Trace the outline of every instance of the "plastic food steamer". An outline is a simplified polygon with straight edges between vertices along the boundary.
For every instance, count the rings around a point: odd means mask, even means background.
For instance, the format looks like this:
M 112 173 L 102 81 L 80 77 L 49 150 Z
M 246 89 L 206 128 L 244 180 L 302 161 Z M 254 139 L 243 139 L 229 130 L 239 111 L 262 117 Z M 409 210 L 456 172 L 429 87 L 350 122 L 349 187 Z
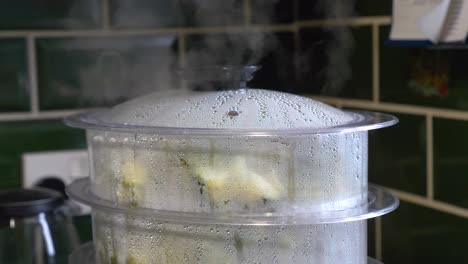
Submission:
M 230 90 L 205 92 L 180 91 L 158 92 L 128 101 L 112 108 L 73 116 L 66 119 L 67 125 L 86 129 L 91 166 L 91 178 L 76 181 L 67 188 L 70 197 L 92 207 L 94 241 L 84 246 L 70 257 L 71 263 L 126 264 L 159 264 L 280 263 L 361 264 L 378 262 L 367 257 L 367 219 L 388 213 L 398 206 L 397 198 L 377 186 L 369 185 L 367 175 L 368 131 L 393 125 L 398 121 L 395 117 L 380 113 L 343 111 L 307 98 L 279 92 L 245 88 L 244 84 L 249 75 L 234 75 L 222 67 L 214 85 L 229 85 Z

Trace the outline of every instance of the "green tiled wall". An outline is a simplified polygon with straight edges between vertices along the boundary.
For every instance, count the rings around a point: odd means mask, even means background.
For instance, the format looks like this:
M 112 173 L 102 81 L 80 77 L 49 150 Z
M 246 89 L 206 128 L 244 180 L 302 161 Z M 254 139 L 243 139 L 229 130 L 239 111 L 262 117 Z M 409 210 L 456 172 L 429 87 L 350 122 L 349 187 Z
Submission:
M 186 37 L 187 56 L 187 65 L 209 65 L 213 63 L 223 65 L 238 65 L 251 64 L 251 57 L 258 59 L 259 63 L 262 67 L 256 72 L 254 80 L 250 83 L 250 87 L 266 89 L 273 89 L 283 91 L 291 91 L 296 87 L 294 69 L 295 46 L 294 45 L 294 34 L 290 32 L 277 32 L 266 35 L 262 41 L 275 41 L 275 48 L 265 45 L 260 49 L 255 49 L 248 43 L 252 43 L 257 35 L 254 33 L 232 33 L 228 35 L 224 33 L 202 34 L 194 34 Z M 234 47 L 240 52 L 233 53 Z M 210 56 L 214 53 L 218 55 L 214 57 Z M 211 43 L 217 43 L 215 46 Z
M 295 1 L 285 0 L 269 1 L 271 0 L 254 0 L 256 1 L 251 1 L 252 7 L 251 15 L 250 19 L 253 24 L 282 24 L 294 22 L 295 8 Z M 268 10 L 274 14 L 271 16 L 265 15 L 265 10 Z
M 391 0 L 356 0 L 352 1 L 346 0 L 298 0 L 290 2 L 297 2 L 298 8 L 297 12 L 299 19 L 303 20 L 318 19 L 326 17 L 333 17 L 333 14 L 328 14 L 323 10 L 333 10 L 340 13 L 339 8 L 334 8 L 338 4 L 342 4 L 340 5 L 346 4 L 348 10 L 351 15 L 356 16 L 388 16 L 391 11 Z M 352 7 L 348 8 L 350 4 Z
M 117 28 L 150 28 L 173 27 L 207 26 L 238 25 L 244 23 L 243 4 L 241 0 L 208 1 L 190 1 L 186 0 L 174 1 L 163 1 L 141 0 L 136 4 L 126 0 L 110 0 L 111 17 L 112 25 Z M 201 3 L 195 6 L 195 2 Z
M 4 30 L 21 29 L 85 29 L 96 28 L 101 25 L 101 6 L 100 1 L 92 0 L 69 1 L 55 0 L 8 0 L 0 2 L 0 29 Z
M 184 26 L 185 22 L 183 16 L 182 5 L 180 1 L 161 1 L 141 0 L 137 6 L 133 5 L 131 2 L 123 0 L 112 0 L 109 1 L 111 13 L 111 25 L 116 28 L 122 29 L 139 28 L 164 27 L 173 27 Z
M 0 78 L 1 82 L 0 91 L 0 111 L 4 112 L 13 111 L 25 111 L 29 110 L 29 89 L 27 68 L 26 43 L 24 39 L 21 39 L 0 39 Z
M 368 256 L 375 258 L 376 258 L 376 253 L 375 226 L 375 219 L 371 219 L 367 221 L 368 237 L 368 246 L 367 250 Z
M 92 106 L 112 105 L 126 98 L 150 92 L 164 83 L 155 70 L 176 66 L 177 59 L 167 59 L 161 54 L 170 54 L 175 53 L 177 38 L 174 34 L 154 36 L 126 37 L 62 38 L 45 38 L 37 41 L 37 57 L 39 80 L 39 101 L 41 110 L 66 109 L 80 108 Z
M 65 126 L 61 120 L 41 120 L 37 121 L 22 121 L 0 122 L 0 144 L 1 148 L 0 155 L 0 169 L 2 173 L 0 184 L 0 189 L 5 188 L 13 188 L 21 186 L 20 178 L 21 172 L 21 154 L 25 152 L 33 152 L 66 149 L 77 149 L 86 147 L 84 132 L 79 130 L 73 129 Z
M 385 186 L 425 196 L 426 194 L 426 121 L 424 117 L 419 116 L 390 113 L 399 117 L 399 125 L 381 130 L 371 131 L 369 139 L 369 181 Z
M 300 44 L 298 76 L 298 92 L 309 94 L 316 94 L 358 99 L 372 99 L 372 64 L 371 27 L 367 26 L 360 26 L 351 28 L 343 27 L 315 28 L 307 28 L 300 31 Z
M 405 47 L 400 47 L 390 46 L 385 44 L 389 33 L 389 26 L 381 27 L 380 41 L 381 39 L 381 77 L 380 81 L 381 89 L 381 99 L 386 102 L 392 102 L 399 103 L 451 109 L 468 110 L 468 77 L 465 70 L 468 65 L 468 51 L 465 49 L 448 49 Z
M 448 119 L 434 119 L 434 167 L 435 187 L 434 194 L 436 199 L 468 208 L 467 182 L 468 162 L 468 122 Z
M 466 253 L 466 241 L 468 234 L 468 221 L 464 218 L 451 215 L 408 203 L 402 202 L 398 210 L 382 218 L 383 243 L 382 247 L 383 261 L 390 264 L 394 263 L 403 264 L 426 263 L 468 263 L 468 256 Z
M 113 104 L 151 90 L 177 86 L 177 77 L 167 73 L 183 66 L 211 62 L 241 64 L 249 61 L 248 57 L 256 56 L 261 67 L 249 86 L 310 95 L 321 95 L 323 99 L 346 108 L 370 109 L 397 115 L 401 121 L 397 126 L 371 132 L 369 140 L 369 181 L 397 190 L 403 203 L 396 212 L 369 222 L 369 255 L 382 258 L 387 263 L 467 263 L 468 223 L 467 173 L 468 169 L 468 50 L 463 48 L 453 49 L 399 47 L 387 45 L 391 7 L 391 0 L 326 0 L 229 0 L 225 1 L 197 0 L 206 6 L 197 9 L 193 0 L 166 1 L 158 0 L 127 1 L 123 0 L 20 0 L 0 2 L 0 167 L 3 173 L 0 188 L 12 188 L 21 186 L 21 154 L 25 152 L 85 148 L 84 132 L 65 127 L 60 118 L 71 110 Z M 336 4 L 353 3 L 343 23 L 321 27 L 324 18 L 333 20 L 337 17 L 323 10 Z M 89 218 L 75 219 L 83 240 L 92 239 Z M 252 49 L 252 41 L 261 32 L 266 33 L 260 49 Z M 233 60 L 232 54 L 242 46 L 245 50 Z M 213 46 L 213 39 L 219 39 L 223 45 Z M 329 89 L 335 83 L 341 83 L 340 89 Z M 272 16 L 265 15 L 264 10 L 271 11 Z

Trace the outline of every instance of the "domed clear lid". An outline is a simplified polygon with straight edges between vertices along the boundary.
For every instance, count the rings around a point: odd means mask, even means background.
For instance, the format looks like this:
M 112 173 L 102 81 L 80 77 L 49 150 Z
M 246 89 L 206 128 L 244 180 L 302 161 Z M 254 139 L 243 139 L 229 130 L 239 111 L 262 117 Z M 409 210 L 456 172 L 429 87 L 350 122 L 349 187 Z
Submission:
M 396 118 L 386 114 L 344 111 L 314 100 L 296 95 L 274 91 L 246 88 L 245 84 L 251 77 L 256 68 L 252 67 L 236 68 L 220 67 L 213 70 L 202 69 L 197 71 L 186 71 L 184 77 L 188 83 L 204 83 L 212 88 L 213 85 L 228 90 L 210 91 L 173 90 L 169 91 L 157 92 L 127 101 L 112 108 L 70 117 L 65 121 L 71 126 L 84 128 L 125 132 L 157 133 L 162 134 L 204 134 L 213 135 L 230 134 L 241 135 L 245 134 L 256 135 L 262 135 L 326 133 L 366 130 L 388 126 L 397 122 Z
M 351 114 L 313 100 L 295 95 L 272 91 L 253 89 L 235 90 L 207 92 L 173 91 L 153 93 L 116 106 L 108 110 L 100 112 L 96 117 L 101 121 L 109 123 L 142 126 L 165 127 L 198 128 L 249 129 L 260 129 L 271 128 L 275 129 L 300 128 L 323 128 L 347 124 L 356 118 Z

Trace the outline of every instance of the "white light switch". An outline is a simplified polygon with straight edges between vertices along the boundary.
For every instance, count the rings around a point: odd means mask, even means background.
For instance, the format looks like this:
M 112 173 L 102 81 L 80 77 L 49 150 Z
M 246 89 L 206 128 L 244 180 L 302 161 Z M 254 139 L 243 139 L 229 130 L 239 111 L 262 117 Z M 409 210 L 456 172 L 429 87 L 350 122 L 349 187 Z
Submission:
M 68 150 L 64 151 L 39 152 L 27 153 L 23 153 L 22 158 L 22 169 L 23 173 L 22 181 L 23 187 L 28 188 L 32 187 L 39 183 L 43 179 L 51 177 L 60 179 L 67 185 L 79 178 L 85 177 L 89 177 L 89 169 L 88 154 L 86 150 Z M 87 214 L 90 212 L 90 208 L 80 204 L 81 210 L 81 214 Z

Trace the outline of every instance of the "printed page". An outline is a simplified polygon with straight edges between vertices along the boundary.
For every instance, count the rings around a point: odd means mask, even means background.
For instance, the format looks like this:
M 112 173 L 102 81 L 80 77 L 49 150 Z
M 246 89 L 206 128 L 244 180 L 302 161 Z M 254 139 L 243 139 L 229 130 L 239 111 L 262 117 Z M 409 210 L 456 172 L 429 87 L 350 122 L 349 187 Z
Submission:
M 393 0 L 393 12 L 392 27 L 390 35 L 390 39 L 395 40 L 427 40 L 428 38 L 424 32 L 421 29 L 419 25 L 419 20 L 426 14 L 442 3 L 443 0 Z M 446 18 L 440 18 L 443 20 Z
M 468 0 L 452 0 L 445 23 L 444 28 L 440 40 L 442 42 L 456 42 L 465 41 L 468 31 Z
M 427 39 L 431 40 L 433 43 L 437 43 L 441 40 L 443 36 L 447 35 L 445 30 L 450 30 L 449 27 L 446 27 L 448 19 L 451 4 L 453 0 L 443 0 L 443 1 L 421 17 L 418 22 L 419 27 L 425 35 Z M 456 20 L 456 13 L 455 16 L 450 16 Z

